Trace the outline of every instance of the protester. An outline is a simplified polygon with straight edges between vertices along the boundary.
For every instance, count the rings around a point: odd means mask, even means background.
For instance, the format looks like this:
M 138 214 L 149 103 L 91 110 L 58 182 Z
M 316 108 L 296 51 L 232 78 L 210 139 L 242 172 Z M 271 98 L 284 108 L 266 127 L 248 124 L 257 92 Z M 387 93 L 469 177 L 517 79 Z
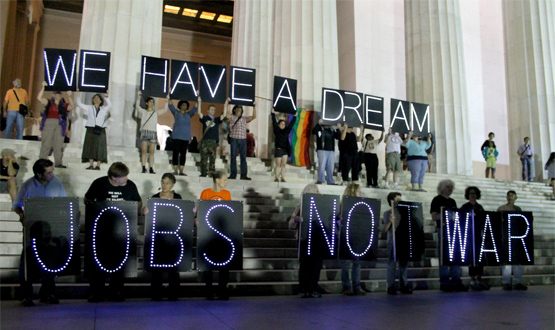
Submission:
M 13 201 L 12 208 L 19 216 L 19 220 L 24 227 L 26 220 L 24 206 L 24 199 L 34 197 L 68 197 L 62 183 L 54 174 L 54 165 L 49 159 L 39 159 L 34 163 L 33 168 L 34 176 L 23 183 Z M 22 298 L 20 302 L 22 306 L 27 307 L 35 306 L 32 300 L 33 293 L 32 280 L 35 276 L 40 277 L 42 284 L 39 294 L 40 302 L 51 304 L 58 304 L 59 300 L 55 295 L 55 287 L 54 274 L 49 272 L 43 271 L 40 268 L 31 270 L 27 268 L 27 280 L 26 277 L 26 268 L 24 254 L 22 253 L 20 261 L 19 272 L 19 278 Z
M 213 270 L 204 271 L 203 275 L 206 286 L 206 300 L 213 300 L 216 298 L 219 300 L 229 300 L 229 295 L 227 285 L 229 281 L 229 269 L 224 268 L 219 270 L 218 289 L 216 295 L 212 286 L 213 278 Z M 226 173 L 222 171 L 218 171 L 213 174 L 213 188 L 209 188 L 202 191 L 200 198 L 200 200 L 218 200 L 231 201 L 231 195 L 229 191 L 224 189 L 227 185 L 228 181 L 228 177 Z
M 533 148 L 531 145 L 529 137 L 524 137 L 524 144 L 519 146 L 517 153 L 519 156 L 523 166 L 522 171 L 522 180 L 525 181 L 532 182 L 533 153 Z
M 489 146 L 485 148 L 482 149 L 482 154 L 483 156 L 486 161 L 486 166 L 485 177 L 488 178 L 490 172 L 493 179 L 495 179 L 496 165 L 497 158 L 498 156 L 498 152 L 495 147 L 495 143 L 493 141 L 489 141 Z
M 548 172 L 548 179 L 550 179 L 550 183 L 552 187 L 553 190 L 551 196 L 551 200 L 555 200 L 555 152 L 552 152 L 548 160 L 545 165 L 544 169 Z
M 202 110 L 199 106 L 199 119 L 203 126 L 203 128 L 200 145 L 200 150 L 201 162 L 200 167 L 201 177 L 205 177 L 209 174 L 212 175 L 215 171 L 215 164 L 216 154 L 219 138 L 219 127 L 223 120 L 226 118 L 227 114 L 228 100 L 226 100 L 224 106 L 223 114 L 219 117 L 215 117 L 216 106 L 212 105 L 209 105 L 208 110 L 208 116 L 202 115 Z
M 361 125 L 359 135 L 355 134 L 353 127 L 349 127 L 346 122 L 342 127 L 339 123 L 338 126 L 340 133 L 340 138 L 338 144 L 340 155 L 340 162 L 339 160 L 342 176 L 342 185 L 347 185 L 350 180 L 349 176 L 349 172 L 351 172 L 352 180 L 353 182 L 358 181 L 359 171 L 358 143 L 362 140 L 363 127 Z
M 401 152 L 401 145 L 403 141 L 398 133 L 394 133 L 390 127 L 388 134 L 385 139 L 386 147 L 386 168 L 387 170 L 385 176 L 385 188 L 389 190 L 389 174 L 393 172 L 394 189 L 398 189 L 398 178 L 399 174 L 402 170 L 402 166 L 400 154 Z
M 289 142 L 289 135 L 295 122 L 297 118 L 297 114 L 292 118 L 290 122 L 286 126 L 286 121 L 282 119 L 278 121 L 276 117 L 275 110 L 272 108 L 271 112 L 273 128 L 275 139 L 274 145 L 275 149 L 274 151 L 275 165 L 275 177 L 274 182 L 279 182 L 280 171 L 281 169 L 281 182 L 285 182 L 284 176 L 285 174 L 285 168 L 287 161 L 288 157 L 291 153 L 291 146 Z
M 502 279 L 503 289 L 508 291 L 513 290 L 527 290 L 527 286 L 522 283 L 522 279 L 524 271 L 523 266 L 519 264 L 515 265 L 506 264 L 502 266 Z M 499 212 L 522 212 L 522 209 L 518 206 L 514 204 L 517 198 L 517 194 L 514 190 L 509 190 L 506 195 L 507 203 L 501 206 L 496 210 Z M 511 283 L 511 275 L 514 275 L 512 281 L 512 286 Z
M 400 292 L 404 294 L 412 294 L 412 290 L 408 284 L 408 279 L 407 270 L 408 260 L 403 260 L 400 258 L 395 256 L 394 251 L 394 245 L 395 243 L 394 238 L 395 232 L 400 223 L 400 213 L 393 214 L 392 211 L 395 203 L 402 200 L 402 195 L 397 192 L 390 192 L 387 197 L 388 205 L 392 208 L 384 212 L 382 222 L 384 226 L 384 231 L 387 232 L 387 250 L 388 254 L 387 277 L 387 293 L 391 295 L 396 295 L 397 293 L 395 286 L 396 271 L 397 261 L 399 264 L 399 280 Z
M 383 141 L 384 135 L 383 130 L 379 139 L 375 139 L 372 134 L 366 134 L 366 140 L 363 145 L 364 161 L 366 169 L 367 187 L 379 188 L 378 181 L 378 170 L 379 160 L 377 154 L 377 146 Z
M 138 202 L 138 210 L 142 210 L 142 202 L 135 183 L 128 179 L 129 169 L 123 162 L 115 162 L 110 167 L 107 173 L 108 175 L 97 179 L 92 183 L 85 195 L 84 200 L 85 203 L 102 201 L 134 201 Z M 93 270 L 90 275 L 90 288 L 91 294 L 87 302 L 95 303 L 104 301 L 106 296 L 104 292 L 106 278 L 110 278 L 110 283 L 107 298 L 110 300 L 120 302 L 126 300 L 122 293 L 124 282 L 122 269 L 117 271 L 108 275 L 98 270 Z
M 239 154 L 241 162 L 240 169 L 240 180 L 252 180 L 247 176 L 248 168 L 246 157 L 247 151 L 247 140 L 246 125 L 255 119 L 256 119 L 256 108 L 253 104 L 253 116 L 243 116 L 243 107 L 240 105 L 235 105 L 233 109 L 232 113 L 229 117 L 230 135 L 229 133 L 231 147 L 230 156 L 231 160 L 230 165 L 230 179 L 236 179 L 237 175 L 237 154 Z
M 179 293 L 180 283 L 179 273 L 177 269 L 166 270 L 160 269 L 151 269 L 151 299 L 154 301 L 161 301 L 163 297 L 163 293 L 164 289 L 163 284 L 163 277 L 164 273 L 167 273 L 168 279 L 168 292 L 167 296 L 169 301 L 177 301 Z M 176 182 L 175 176 L 171 173 L 166 173 L 162 175 L 161 184 L 161 191 L 150 198 L 167 199 L 182 199 L 181 195 L 172 190 Z M 145 207 L 142 213 L 146 214 L 150 211 Z
M 438 255 L 440 255 L 441 247 L 441 212 L 442 207 L 449 209 L 456 209 L 457 207 L 456 201 L 450 197 L 453 192 L 455 185 L 453 181 L 447 179 L 439 182 L 437 189 L 438 194 L 431 202 L 430 212 L 433 220 L 435 221 L 438 235 Z M 440 278 L 440 290 L 445 292 L 458 291 L 468 291 L 468 287 L 463 284 L 461 280 L 461 267 L 458 265 L 445 266 L 440 264 L 439 268 Z
M 426 151 L 426 152 L 428 156 L 428 171 L 426 171 L 430 173 L 433 172 L 433 168 L 435 157 L 434 159 L 435 153 L 435 138 L 433 134 L 431 132 L 430 134 L 430 141 L 431 145 Z
M 29 98 L 26 90 L 21 88 L 21 78 L 16 78 L 13 82 L 13 89 L 8 90 L 5 97 L 2 110 L 4 118 L 6 118 L 6 129 L 3 137 L 7 139 L 11 138 L 14 125 L 16 129 L 15 138 L 21 140 L 23 137 L 23 133 L 25 116 L 21 114 L 20 109 L 23 105 L 29 111 L 31 105 L 30 104 Z
M 407 163 L 409 170 L 411 173 L 411 182 L 413 191 L 426 191 L 422 188 L 424 177 L 428 168 L 428 156 L 426 151 L 431 145 L 430 141 L 431 137 L 430 133 L 426 141 L 421 141 L 418 136 L 413 135 L 412 130 L 408 136 L 409 141 L 404 144 L 407 149 Z
M 135 106 L 135 115 L 141 118 L 140 130 L 140 148 L 142 169 L 142 173 L 147 173 L 146 162 L 147 152 L 149 155 L 149 164 L 150 166 L 149 173 L 155 174 L 154 167 L 154 156 L 157 143 L 157 130 L 158 116 L 163 114 L 168 110 L 169 96 L 166 97 L 165 108 L 158 110 L 154 110 L 155 102 L 152 97 L 148 97 L 146 100 L 147 109 L 142 108 L 140 104 L 142 92 L 139 90 L 137 93 L 137 98 Z M 177 147 L 173 146 L 174 150 Z M 177 134 L 174 131 L 173 134 Z
M 201 108 L 201 99 L 198 95 L 197 104 L 191 111 L 189 102 L 182 100 L 178 102 L 178 108 L 177 110 L 170 99 L 169 102 L 169 109 L 174 117 L 173 133 L 172 134 L 173 145 L 172 163 L 175 175 L 186 175 L 184 169 L 189 142 L 191 139 L 191 119 L 196 113 L 198 108 Z
M 256 143 L 253 132 L 252 134 L 248 128 L 247 130 L 247 157 L 255 157 L 255 149 Z
M 481 212 L 485 211 L 483 207 L 477 202 L 481 197 L 481 192 L 479 188 L 474 186 L 470 186 L 465 189 L 465 198 L 469 201 L 461 206 L 460 210 L 463 212 Z M 483 271 L 484 267 L 481 265 L 476 266 L 469 266 L 469 275 L 471 278 L 470 288 L 475 291 L 489 290 L 490 286 L 482 282 Z M 482 237 L 482 233 L 477 231 L 477 236 Z
M 11 149 L 7 148 L 1 151 L 2 163 L 0 167 L 0 193 L 8 193 L 13 204 L 17 191 L 17 184 L 16 177 L 19 170 L 19 165 L 15 156 L 15 152 Z
M 299 286 L 298 291 L 302 298 L 321 298 L 321 294 L 318 290 L 318 283 L 323 262 L 324 261 L 320 258 L 312 256 L 307 256 L 304 252 L 299 252 Z M 298 204 L 289 221 L 289 229 L 293 229 L 297 230 L 296 235 L 299 240 L 300 238 L 301 223 L 303 220 L 301 212 L 301 204 Z M 303 190 L 302 194 L 319 194 L 318 186 L 314 184 L 308 184 Z M 308 240 L 301 240 L 299 246 L 299 251 L 306 251 L 308 247 Z
M 341 268 L 342 290 L 343 294 L 348 296 L 359 295 L 366 295 L 366 293 L 361 287 L 361 260 L 341 260 Z M 343 196 L 348 196 L 361 197 L 362 194 L 360 185 L 355 183 L 350 183 L 345 189 Z M 351 275 L 349 279 L 349 270 L 351 267 Z
M 76 92 L 76 100 L 77 106 L 83 110 L 87 120 L 85 125 L 86 129 L 85 137 L 83 145 L 82 157 L 82 162 L 89 162 L 89 166 L 86 170 L 100 170 L 100 164 L 107 162 L 106 122 L 109 116 L 111 108 L 111 103 L 108 97 L 108 90 L 104 96 L 104 100 L 100 94 L 95 94 L 92 99 L 92 105 L 86 105 L 81 102 L 80 92 Z M 94 162 L 96 161 L 97 165 L 98 166 L 94 167 Z
M 331 126 L 327 125 L 322 126 L 323 120 L 320 118 L 318 122 L 312 130 L 312 135 L 316 135 L 316 139 L 318 160 L 318 180 L 315 184 L 321 184 L 326 181 L 328 185 L 335 185 L 335 181 L 333 176 L 335 160 L 334 161 L 335 141 L 340 139 L 340 134 L 339 129 L 333 129 Z
M 37 98 L 45 108 L 41 110 L 42 118 L 40 128 L 42 132 L 41 139 L 41 147 L 39 157 L 46 160 L 53 149 L 55 167 L 60 168 L 67 168 L 62 163 L 62 153 L 64 140 L 68 126 L 68 117 L 74 107 L 74 103 L 71 91 L 67 91 L 69 101 L 69 105 L 64 102 L 61 91 L 54 92 L 50 99 L 43 98 L 44 88 L 48 84 L 44 81 Z

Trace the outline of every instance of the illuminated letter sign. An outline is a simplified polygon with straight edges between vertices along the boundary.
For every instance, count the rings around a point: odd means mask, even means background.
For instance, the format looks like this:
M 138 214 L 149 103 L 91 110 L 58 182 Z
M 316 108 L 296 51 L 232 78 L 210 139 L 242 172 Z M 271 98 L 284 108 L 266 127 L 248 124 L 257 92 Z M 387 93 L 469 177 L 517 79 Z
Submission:
M 274 76 L 273 99 L 273 108 L 278 112 L 286 113 L 295 114 L 297 110 L 297 80 L 276 76 Z
M 81 92 L 93 92 L 104 93 L 108 90 L 110 69 L 110 59 L 111 55 L 110 52 L 91 51 L 87 50 L 80 50 L 80 60 L 81 64 L 80 69 L 79 81 L 78 85 Z
M 365 99 L 365 120 L 364 124 L 365 128 L 376 130 L 384 130 L 384 124 L 383 126 L 384 118 L 384 113 L 383 115 L 384 107 L 384 99 L 381 97 L 369 95 L 364 95 Z
M 497 212 L 476 212 L 474 215 L 474 235 L 475 239 L 474 244 L 474 249 L 475 253 L 474 260 L 474 265 L 500 265 L 502 253 L 501 249 L 502 243 L 502 226 L 500 214 Z
M 441 254 L 440 261 L 444 265 L 471 265 L 473 261 L 472 254 L 473 250 L 472 223 L 471 212 L 461 212 L 457 210 L 442 209 L 441 232 Z
M 168 83 L 169 63 L 168 59 L 159 58 L 144 56 L 142 56 L 141 77 L 141 91 L 143 91 L 144 96 L 159 97 L 165 98 L 168 93 Z
M 340 259 L 365 260 L 375 260 L 377 257 L 377 246 L 379 231 L 379 219 L 381 200 L 348 196 L 344 196 L 342 202 L 341 238 L 339 252 Z
M 322 90 L 322 102 L 321 119 L 323 119 L 324 124 L 334 124 L 342 121 L 344 104 L 343 91 L 324 88 Z
M 420 261 L 425 248 L 423 226 L 424 221 L 422 207 L 421 203 L 409 202 L 402 201 L 397 203 L 396 204 L 395 212 L 400 215 L 400 221 L 395 231 L 395 256 L 396 260 L 411 261 Z
M 32 278 L 37 276 L 42 272 L 52 273 L 59 276 L 80 274 L 80 251 L 79 228 L 79 201 L 77 197 L 44 198 L 25 198 L 25 212 L 26 216 L 24 249 L 26 273 L 26 278 Z
M 251 68 L 244 68 L 232 66 L 230 68 L 230 76 L 229 91 L 230 103 L 240 105 L 254 106 L 255 96 L 256 70 Z
M 171 64 L 170 98 L 174 99 L 196 101 L 197 99 L 197 92 L 199 88 L 198 80 L 199 76 L 199 63 L 174 60 L 172 59 Z
M 193 201 L 157 199 L 148 199 L 147 204 L 148 212 L 145 231 L 144 266 L 148 270 L 155 269 L 175 269 L 182 272 L 191 270 L 194 216 L 193 209 L 195 206 Z
M 343 121 L 348 123 L 352 127 L 358 127 L 364 123 L 363 116 L 363 112 L 364 98 L 362 93 L 351 92 L 349 91 L 344 91 L 344 112 Z
M 86 204 L 86 264 L 86 272 L 114 273 L 122 270 L 124 276 L 133 277 L 137 275 L 136 245 L 137 233 L 137 202 L 120 201 L 116 202 L 95 202 Z
M 337 259 L 337 248 L 336 221 L 338 213 L 338 204 L 339 200 L 338 196 L 314 194 L 302 194 L 302 200 L 301 213 L 304 220 L 301 224 L 301 240 L 307 241 L 306 248 L 299 252 L 300 254 L 328 259 Z
M 200 72 L 200 95 L 203 102 L 224 103 L 227 97 L 225 87 L 227 78 L 226 75 L 226 66 L 220 65 L 200 64 L 199 70 Z
M 407 112 L 409 109 L 409 102 L 395 99 L 391 99 L 390 119 L 390 128 L 395 132 L 404 133 L 408 133 L 411 129 L 409 125 L 409 116 L 407 116 Z
M 226 268 L 227 269 L 242 269 L 243 231 L 243 203 L 236 201 L 227 201 L 199 200 L 198 223 L 197 264 L 197 268 L 202 271 L 206 270 Z
M 509 264 L 534 265 L 534 256 L 533 223 L 533 217 L 531 212 L 503 212 L 503 229 L 505 240 L 504 244 L 506 251 L 506 259 Z
M 430 131 L 430 109 L 429 105 L 411 102 L 410 107 L 411 128 L 414 135 L 419 136 L 427 136 Z
M 44 54 L 45 68 L 45 81 L 48 83 L 44 90 L 51 91 L 58 91 L 56 90 L 66 91 L 70 90 L 75 92 L 76 88 L 76 78 L 75 80 L 76 62 L 77 54 L 75 50 L 57 49 L 45 49 L 43 53 Z

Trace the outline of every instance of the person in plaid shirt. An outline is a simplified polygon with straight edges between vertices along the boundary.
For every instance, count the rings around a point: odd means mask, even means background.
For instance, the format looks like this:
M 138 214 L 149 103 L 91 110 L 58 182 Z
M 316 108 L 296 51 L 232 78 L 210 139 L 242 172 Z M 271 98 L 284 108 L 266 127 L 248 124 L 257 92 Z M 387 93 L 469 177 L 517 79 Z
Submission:
M 232 112 L 233 114 L 229 116 L 229 120 L 231 155 L 230 154 L 231 160 L 230 164 L 231 172 L 229 179 L 236 179 L 237 175 L 237 163 L 236 158 L 238 153 L 240 154 L 241 164 L 241 180 L 252 180 L 247 175 L 247 164 L 246 160 L 247 146 L 247 128 L 247 124 L 256 118 L 256 109 L 254 103 L 253 108 L 253 112 L 252 116 L 243 116 L 243 109 L 241 105 L 235 105 Z

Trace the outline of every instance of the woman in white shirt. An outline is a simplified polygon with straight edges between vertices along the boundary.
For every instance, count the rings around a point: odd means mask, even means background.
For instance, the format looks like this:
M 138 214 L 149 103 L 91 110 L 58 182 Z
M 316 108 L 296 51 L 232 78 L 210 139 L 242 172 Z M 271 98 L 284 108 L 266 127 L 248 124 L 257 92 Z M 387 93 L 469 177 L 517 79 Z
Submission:
M 164 114 L 168 109 L 169 95 L 166 97 L 165 106 L 162 110 L 154 110 L 155 103 L 153 97 L 148 97 L 146 100 L 147 109 L 142 108 L 140 105 L 141 96 L 142 94 L 140 90 L 137 93 L 138 96 L 136 101 L 135 108 L 136 115 L 141 118 L 140 131 L 140 148 L 142 169 L 142 173 L 147 173 L 146 166 L 146 159 L 147 151 L 149 154 L 149 164 L 150 166 L 149 173 L 155 174 L 153 167 L 154 163 L 154 154 L 157 143 L 157 134 L 156 134 L 158 119 L 158 115 Z

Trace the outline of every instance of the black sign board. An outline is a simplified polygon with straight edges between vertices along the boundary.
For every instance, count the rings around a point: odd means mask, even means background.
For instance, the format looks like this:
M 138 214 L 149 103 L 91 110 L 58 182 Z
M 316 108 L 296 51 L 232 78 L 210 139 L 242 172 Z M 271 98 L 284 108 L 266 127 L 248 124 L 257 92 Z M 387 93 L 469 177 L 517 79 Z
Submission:
M 129 277 L 135 277 L 137 274 L 137 262 L 136 253 L 138 202 L 122 201 L 112 202 L 104 201 L 102 202 L 92 202 L 86 204 L 85 238 L 86 242 L 85 247 L 86 258 L 85 265 L 85 269 L 88 274 L 96 272 L 107 274 L 123 271 L 124 276 Z
M 77 197 L 59 197 L 55 198 L 44 197 L 40 198 L 25 198 L 25 210 L 26 220 L 25 225 L 24 250 L 26 270 L 25 274 L 27 279 L 39 278 L 41 273 L 50 273 L 54 276 L 79 275 L 81 262 L 80 257 L 79 218 L 79 201 Z
M 197 101 L 197 93 L 199 89 L 199 85 L 198 81 L 199 75 L 199 64 L 195 62 L 191 62 L 175 60 L 171 60 L 170 98 L 175 99 L 193 101 Z
M 364 124 L 365 128 L 384 131 L 384 99 L 378 96 L 368 95 L 364 94 L 365 102 L 365 107 L 364 116 L 365 120 Z
M 220 65 L 200 64 L 199 70 L 200 74 L 200 95 L 203 102 L 224 103 L 227 97 L 226 92 L 226 80 L 227 82 L 226 66 Z
M 441 248 L 440 263 L 443 265 L 473 265 L 473 240 L 474 242 L 473 231 L 472 212 L 464 212 L 457 210 L 451 210 L 442 208 L 441 215 L 441 241 L 440 239 Z
M 74 50 L 45 48 L 43 53 L 44 55 L 45 65 L 44 80 L 48 85 L 44 87 L 46 91 L 76 91 L 76 86 L 77 74 L 76 70 L 77 58 L 77 52 Z
M 495 212 L 475 212 L 474 215 L 474 258 L 474 265 L 481 265 L 485 266 L 500 265 L 502 261 L 503 253 L 503 242 L 501 213 Z
M 251 68 L 245 68 L 241 67 L 231 66 L 230 69 L 229 95 L 231 104 L 243 105 L 250 106 L 254 106 L 255 96 L 256 70 Z
M 339 122 L 343 122 L 344 95 L 344 91 L 326 88 L 322 88 L 322 100 L 321 119 L 323 120 L 323 124 L 329 125 L 338 123 Z
M 533 218 L 532 212 L 502 212 L 503 224 L 503 232 L 505 252 L 505 259 L 507 263 L 515 265 L 519 264 L 524 265 L 534 265 L 534 259 Z
M 338 241 L 338 237 L 336 221 L 339 211 L 339 197 L 334 195 L 304 194 L 302 196 L 301 212 L 303 220 L 301 224 L 301 240 L 307 240 L 307 248 L 299 251 L 300 255 L 306 255 L 326 259 L 337 259 Z
M 140 88 L 144 96 L 157 97 L 165 98 L 169 90 L 168 84 L 169 72 L 169 59 L 158 58 L 146 56 L 142 56 Z
M 88 92 L 105 93 L 109 87 L 110 63 L 111 53 L 107 52 L 84 50 L 80 50 L 80 65 L 78 85 L 81 92 Z
M 243 260 L 243 202 L 234 201 L 199 200 L 198 209 L 198 228 L 197 251 L 197 267 L 200 271 L 224 269 L 231 269 L 238 270 L 242 269 Z
M 360 93 L 348 91 L 343 91 L 344 103 L 343 114 L 344 112 L 343 121 L 352 127 L 358 127 L 364 124 L 364 94 Z
M 278 112 L 286 113 L 295 114 L 297 110 L 297 80 L 278 76 L 274 76 L 273 93 L 273 108 Z
M 145 230 L 144 265 L 144 270 L 177 270 L 181 272 L 190 271 L 192 263 L 192 253 L 194 222 L 194 214 L 193 209 L 196 204 L 192 201 L 188 201 L 177 199 L 151 199 L 147 201 L 148 212 Z
M 421 203 L 401 201 L 397 203 L 396 202 L 395 213 L 400 215 L 400 221 L 395 231 L 395 256 L 396 260 L 409 261 L 420 261 L 425 249 L 425 245 L 423 227 L 424 222 L 422 206 Z
M 403 133 L 407 133 L 411 130 L 410 121 L 410 105 L 408 101 L 404 101 L 396 99 L 391 99 L 390 118 L 390 128 L 395 132 Z
M 427 137 L 430 132 L 430 107 L 428 104 L 424 104 L 411 102 L 410 107 L 411 128 L 414 135 L 422 137 Z
M 379 232 L 379 224 L 381 200 L 348 196 L 344 196 L 342 202 L 342 209 L 341 234 L 339 254 L 340 259 L 348 260 L 375 260 L 377 255 Z

